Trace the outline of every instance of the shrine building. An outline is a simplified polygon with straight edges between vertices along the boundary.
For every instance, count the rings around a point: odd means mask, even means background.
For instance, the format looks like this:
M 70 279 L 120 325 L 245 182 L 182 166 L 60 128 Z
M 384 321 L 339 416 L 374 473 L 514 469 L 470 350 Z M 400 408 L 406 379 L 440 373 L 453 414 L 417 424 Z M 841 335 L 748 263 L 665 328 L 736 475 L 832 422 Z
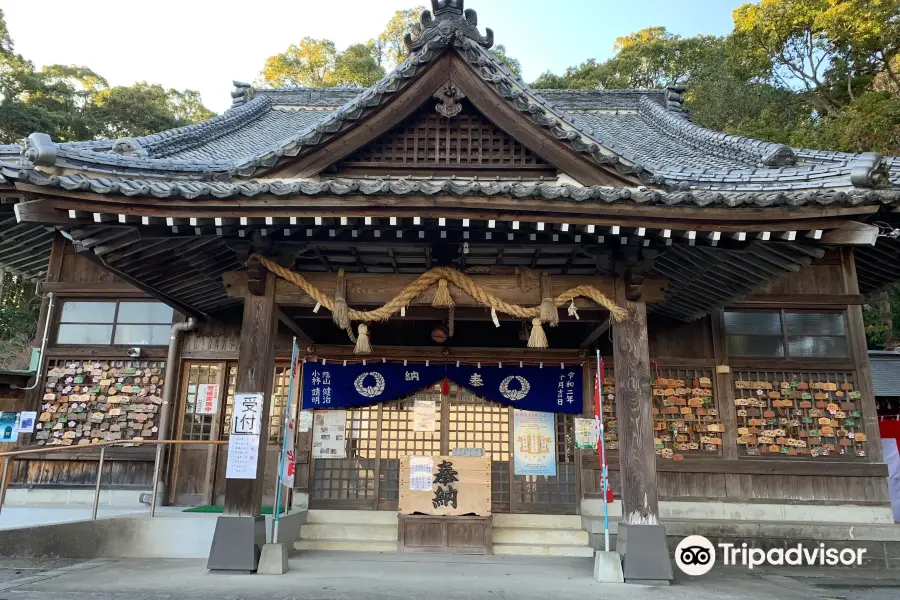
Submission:
M 38 283 L 43 299 L 37 347 L 46 336 L 35 389 L 0 401 L 0 411 L 36 411 L 36 427 L 0 449 L 47 447 L 11 462 L 7 501 L 32 493 L 92 493 L 101 441 L 225 441 L 244 424 L 257 426 L 263 441 L 228 466 L 229 445 L 176 445 L 166 450 L 160 497 L 167 506 L 222 506 L 219 535 L 253 554 L 262 507 L 273 506 L 286 409 L 295 423 L 296 473 L 288 502 L 309 512 L 296 550 L 370 549 L 590 556 L 602 541 L 603 492 L 598 450 L 583 441 L 586 422 L 594 418 L 598 351 L 602 361 L 602 408 L 614 523 L 633 557 L 667 556 L 665 533 L 740 537 L 748 524 L 767 525 L 765 537 L 790 539 L 789 527 L 893 526 L 862 314 L 865 295 L 900 279 L 900 243 L 889 232 L 900 227 L 900 158 L 804 149 L 711 131 L 692 123 L 682 89 L 577 91 L 532 89 L 491 54 L 494 36 L 460 0 L 434 0 L 407 60 L 370 89 L 262 89 L 235 81 L 232 108 L 208 121 L 139 138 L 59 143 L 36 131 L 19 146 L 0 146 L 0 268 Z M 133 496 L 150 491 L 156 449 L 147 444 L 106 450 L 110 490 Z M 464 514 L 490 518 L 451 531 L 435 509 L 471 505 Z M 423 523 L 399 513 L 409 493 L 425 494 Z M 248 423 L 240 394 L 263 394 L 258 423 Z M 292 403 L 289 394 L 293 337 L 300 353 Z M 464 464 L 482 457 L 486 471 L 470 478 Z M 480 476 L 488 492 L 465 491 Z M 368 524 L 352 537 L 341 537 L 354 524 Z M 429 477 L 451 481 L 432 491 Z

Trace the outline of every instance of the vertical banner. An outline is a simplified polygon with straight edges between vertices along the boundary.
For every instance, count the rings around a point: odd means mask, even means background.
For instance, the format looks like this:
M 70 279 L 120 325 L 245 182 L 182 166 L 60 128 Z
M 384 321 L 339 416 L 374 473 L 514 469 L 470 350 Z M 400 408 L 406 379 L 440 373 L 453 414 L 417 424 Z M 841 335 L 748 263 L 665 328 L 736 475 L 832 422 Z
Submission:
M 317 411 L 314 416 L 313 441 L 312 458 L 339 459 L 346 458 L 346 410 L 341 410 Z
M 18 423 L 19 413 L 15 412 L 0 412 L 0 442 L 5 443 L 9 443 L 16 442 L 18 437 Z
M 555 415 L 550 413 L 514 410 L 514 475 L 529 475 L 556 476 Z
M 226 471 L 226 479 L 256 479 L 257 475 L 262 414 L 264 398 L 263 394 L 255 393 L 235 394 L 233 413 L 228 448 L 228 455 Z

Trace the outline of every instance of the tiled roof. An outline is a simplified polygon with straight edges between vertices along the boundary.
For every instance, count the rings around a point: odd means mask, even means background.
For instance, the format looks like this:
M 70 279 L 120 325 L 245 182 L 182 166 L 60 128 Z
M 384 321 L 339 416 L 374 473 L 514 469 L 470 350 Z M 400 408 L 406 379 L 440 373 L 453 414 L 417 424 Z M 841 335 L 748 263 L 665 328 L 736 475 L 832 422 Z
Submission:
M 554 139 L 599 166 L 638 177 L 644 183 L 674 191 L 697 190 L 790 192 L 808 190 L 847 190 L 900 185 L 900 159 L 800 149 L 708 130 L 691 123 L 682 109 L 683 88 L 671 87 L 664 90 L 607 90 L 579 91 L 530 89 L 488 51 L 494 34 L 480 35 L 474 14 L 446 14 L 429 20 L 421 38 L 413 43 L 411 55 L 395 70 L 369 89 L 344 88 L 316 89 L 305 88 L 257 89 L 235 81 L 234 108 L 208 121 L 139 138 L 55 144 L 45 136 L 31 136 L 25 155 L 36 166 L 51 166 L 129 180 L 158 179 L 228 182 L 261 176 L 268 169 L 334 139 L 358 121 L 367 117 L 415 81 L 419 74 L 446 51 L 455 51 L 502 99 Z
M 832 190 L 733 192 L 705 191 L 666 191 L 647 188 L 579 187 L 540 182 L 515 182 L 484 179 L 382 178 L 378 179 L 282 180 L 254 180 L 235 183 L 176 180 L 145 180 L 116 177 L 89 177 L 81 174 L 48 176 L 34 169 L 3 172 L 6 175 L 27 183 L 75 191 L 166 198 L 232 198 L 268 195 L 281 196 L 352 196 L 417 195 L 486 196 L 507 195 L 518 198 L 532 197 L 570 202 L 629 203 L 652 205 L 720 206 L 725 207 L 754 206 L 758 207 L 820 205 L 900 204 L 900 190 L 854 190 L 849 192 Z

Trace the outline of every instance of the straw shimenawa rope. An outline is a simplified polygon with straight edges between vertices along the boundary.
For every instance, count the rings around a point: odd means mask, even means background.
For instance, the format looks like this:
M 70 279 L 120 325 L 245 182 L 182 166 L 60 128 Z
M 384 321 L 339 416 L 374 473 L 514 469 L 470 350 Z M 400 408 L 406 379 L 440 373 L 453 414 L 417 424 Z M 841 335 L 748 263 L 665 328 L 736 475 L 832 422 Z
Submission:
M 507 302 L 486 291 L 468 276 L 450 267 L 436 267 L 424 273 L 400 292 L 400 294 L 381 307 L 370 311 L 348 310 L 351 321 L 368 322 L 385 321 L 405 307 L 431 286 L 444 280 L 454 285 L 482 304 L 520 319 L 539 319 L 541 315 L 540 306 L 528 308 Z M 254 255 L 269 271 L 297 286 L 315 301 L 333 312 L 335 307 L 335 300 L 311 284 L 300 274 L 284 267 L 260 255 Z M 624 321 L 627 316 L 627 311 L 616 304 L 593 286 L 583 285 L 565 291 L 552 300 L 556 306 L 560 307 L 579 297 L 588 298 L 608 310 L 615 321 Z

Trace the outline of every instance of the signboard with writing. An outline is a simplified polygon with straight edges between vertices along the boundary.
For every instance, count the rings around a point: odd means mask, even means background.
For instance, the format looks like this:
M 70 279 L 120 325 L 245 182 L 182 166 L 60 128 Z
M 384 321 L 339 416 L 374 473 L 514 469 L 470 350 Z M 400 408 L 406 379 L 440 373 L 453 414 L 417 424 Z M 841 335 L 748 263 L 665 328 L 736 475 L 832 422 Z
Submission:
M 197 414 L 210 415 L 216 414 L 218 408 L 219 392 L 219 384 L 201 384 L 198 386 L 197 407 Z
M 441 516 L 457 516 L 468 515 L 489 516 L 491 512 L 491 460 L 487 458 L 445 456 L 437 457 L 415 457 L 405 456 L 400 459 L 400 486 L 399 513 L 406 515 L 418 514 Z M 428 472 L 423 472 L 423 468 L 430 468 Z
M 226 479 L 256 479 L 257 473 L 262 415 L 264 398 L 263 394 L 255 393 L 235 394 L 232 420 L 228 448 L 228 457 L 226 471 Z
M 595 419 L 574 418 L 574 423 L 576 448 L 583 449 L 589 449 L 596 450 L 599 436 L 599 422 Z
M 313 441 L 312 454 L 313 458 L 346 458 L 346 410 L 330 410 L 328 411 L 317 411 L 314 416 Z
M 514 475 L 525 475 L 556 476 L 555 419 L 553 413 L 514 410 Z

